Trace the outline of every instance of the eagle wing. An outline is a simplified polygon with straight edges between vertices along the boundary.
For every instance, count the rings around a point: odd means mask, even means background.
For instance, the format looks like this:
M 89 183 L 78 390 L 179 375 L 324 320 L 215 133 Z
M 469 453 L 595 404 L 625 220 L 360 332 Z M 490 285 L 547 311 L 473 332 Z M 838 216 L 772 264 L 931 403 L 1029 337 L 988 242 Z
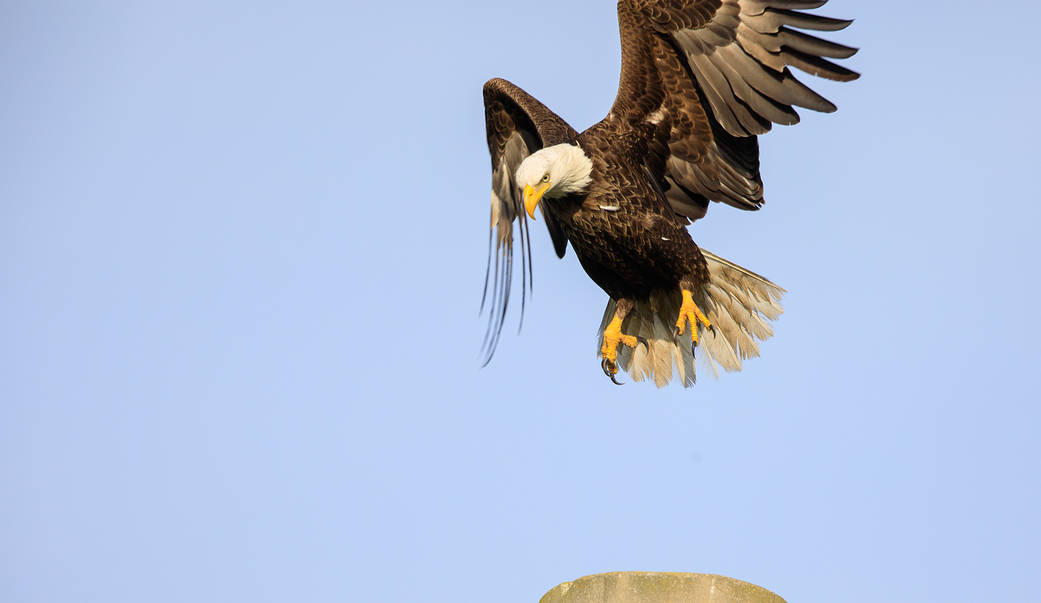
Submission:
M 768 132 L 773 123 L 789 125 L 800 121 L 793 105 L 829 113 L 837 107 L 796 79 L 789 65 L 816 76 L 839 81 L 855 80 L 860 75 L 828 60 L 852 57 L 856 49 L 823 40 L 798 30 L 837 31 L 847 27 L 852 21 L 832 19 L 799 11 L 821 7 L 827 0 L 619 0 L 618 9 L 622 42 L 622 70 L 619 91 L 610 117 L 657 128 L 658 145 L 650 150 L 658 155 L 650 161 L 674 211 L 693 220 L 704 216 L 709 200 L 724 202 L 742 209 L 757 209 L 763 204 L 763 186 L 760 178 L 757 135 Z
M 516 219 L 522 264 L 522 319 L 527 290 L 532 286 L 532 277 L 529 226 L 525 219 L 522 195 L 515 181 L 516 170 L 524 159 L 539 149 L 575 139 L 578 133 L 563 120 L 526 92 L 504 79 L 497 78 L 487 81 L 483 88 L 487 137 L 492 166 L 491 215 L 488 259 L 481 308 L 490 301 L 488 326 L 484 343 L 485 365 L 494 353 L 505 318 L 512 283 L 514 224 Z M 558 257 L 564 257 L 568 240 L 551 215 L 543 209 L 542 214 Z

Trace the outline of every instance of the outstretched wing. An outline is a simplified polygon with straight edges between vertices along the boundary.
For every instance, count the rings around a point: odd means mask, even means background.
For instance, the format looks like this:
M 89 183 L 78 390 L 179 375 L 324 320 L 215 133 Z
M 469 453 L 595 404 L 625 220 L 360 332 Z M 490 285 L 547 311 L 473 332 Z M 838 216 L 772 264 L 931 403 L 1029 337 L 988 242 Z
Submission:
M 522 315 L 527 292 L 532 284 L 530 236 L 525 218 L 521 192 L 515 181 L 515 172 L 525 158 L 541 148 L 573 140 L 578 134 L 569 125 L 533 97 L 506 80 L 497 78 L 488 81 L 483 88 L 485 107 L 487 136 L 492 165 L 491 228 L 489 235 L 489 253 L 481 309 L 489 302 L 489 321 L 483 348 L 486 365 L 494 353 L 504 322 L 512 284 L 514 225 L 516 219 L 522 264 Z M 542 211 L 543 216 L 558 256 L 563 258 L 568 240 L 549 213 Z
M 789 125 L 800 121 L 794 105 L 824 112 L 832 112 L 837 107 L 796 79 L 788 66 L 828 79 L 843 81 L 855 80 L 860 75 L 828 60 L 852 57 L 856 49 L 829 42 L 797 30 L 836 31 L 847 27 L 852 21 L 832 19 L 799 11 L 823 6 L 827 0 L 619 0 L 618 9 L 622 40 L 622 71 L 620 88 L 610 117 L 657 127 L 659 155 L 651 164 L 664 167 L 659 178 L 676 213 L 695 219 L 704 216 L 709 200 L 724 202 L 742 209 L 757 209 L 764 203 L 756 135 L 768 132 L 773 123 Z

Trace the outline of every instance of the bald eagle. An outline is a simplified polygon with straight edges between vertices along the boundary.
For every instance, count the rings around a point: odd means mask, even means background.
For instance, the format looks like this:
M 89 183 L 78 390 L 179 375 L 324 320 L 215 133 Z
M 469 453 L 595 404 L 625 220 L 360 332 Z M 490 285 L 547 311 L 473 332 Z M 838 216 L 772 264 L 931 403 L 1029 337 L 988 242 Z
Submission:
M 597 334 L 602 370 L 615 382 L 620 367 L 636 380 L 652 379 L 660 388 L 676 376 L 685 387 L 694 384 L 696 347 L 712 369 L 740 370 L 743 359 L 759 356 L 758 341 L 772 336 L 770 322 L 780 316 L 782 289 L 763 277 L 696 246 L 685 226 L 704 216 L 711 200 L 754 211 L 764 203 L 757 139 L 775 124 L 797 124 L 796 106 L 829 113 L 837 107 L 793 77 L 789 66 L 830 80 L 851 81 L 860 75 L 828 60 L 849 58 L 857 49 L 826 41 L 799 30 L 838 31 L 852 22 L 801 12 L 822 6 L 826 0 L 619 0 L 617 7 L 622 52 L 620 85 L 613 105 L 605 119 L 580 133 L 534 98 L 507 80 L 494 78 L 483 85 L 487 134 L 492 166 L 491 227 L 484 299 L 491 310 L 485 344 L 486 363 L 492 357 L 501 333 L 513 281 L 514 244 L 520 242 L 522 309 L 532 282 L 529 227 L 524 214 L 533 220 L 538 207 L 558 256 L 563 257 L 569 242 L 588 276 L 610 296 Z

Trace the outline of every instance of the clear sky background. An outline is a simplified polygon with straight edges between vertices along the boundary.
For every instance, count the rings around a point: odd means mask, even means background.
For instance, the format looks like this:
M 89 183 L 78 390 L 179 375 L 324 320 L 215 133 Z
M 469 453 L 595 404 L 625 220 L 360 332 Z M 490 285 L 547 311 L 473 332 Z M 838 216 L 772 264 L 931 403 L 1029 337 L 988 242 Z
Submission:
M 865 75 L 852 85 L 805 79 L 841 107 L 761 139 L 768 204 L 756 214 L 716 205 L 692 230 L 701 245 L 770 277 L 789 290 L 777 334 L 743 373 L 702 379 L 694 390 L 608 383 L 593 352 L 605 296 L 583 273 L 572 252 L 557 262 L 541 224 L 534 231 L 536 294 L 519 336 L 514 313 L 492 365 L 478 369 L 484 322 L 477 314 L 485 263 L 490 175 L 480 85 L 491 76 L 508 77 L 581 129 L 602 118 L 615 96 L 619 54 L 613 2 L 425 2 L 5 2 L 0 5 L 0 576 L 0 600 L 9 602 L 270 601 L 534 601 L 557 583 L 606 570 L 660 570 L 720 573 L 766 586 L 793 602 L 1036 600 L 1041 498 L 1038 381 L 1039 220 L 1037 3 L 1014 1 L 984 12 L 973 2 L 911 3 L 832 1 L 821 14 L 858 18 L 852 28 L 829 37 L 864 49 L 847 64 Z

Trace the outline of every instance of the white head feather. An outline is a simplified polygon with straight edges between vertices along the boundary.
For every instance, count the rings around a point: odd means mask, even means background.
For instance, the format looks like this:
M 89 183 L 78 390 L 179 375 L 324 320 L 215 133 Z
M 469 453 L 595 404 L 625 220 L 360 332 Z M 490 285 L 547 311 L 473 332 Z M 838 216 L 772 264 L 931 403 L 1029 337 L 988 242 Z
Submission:
M 521 189 L 529 185 L 535 188 L 548 173 L 550 186 L 544 195 L 545 198 L 561 197 L 571 194 L 585 191 L 592 180 L 591 175 L 593 165 L 591 160 L 577 144 L 573 145 L 564 143 L 542 149 L 527 157 L 519 166 L 516 172 L 516 182 Z

